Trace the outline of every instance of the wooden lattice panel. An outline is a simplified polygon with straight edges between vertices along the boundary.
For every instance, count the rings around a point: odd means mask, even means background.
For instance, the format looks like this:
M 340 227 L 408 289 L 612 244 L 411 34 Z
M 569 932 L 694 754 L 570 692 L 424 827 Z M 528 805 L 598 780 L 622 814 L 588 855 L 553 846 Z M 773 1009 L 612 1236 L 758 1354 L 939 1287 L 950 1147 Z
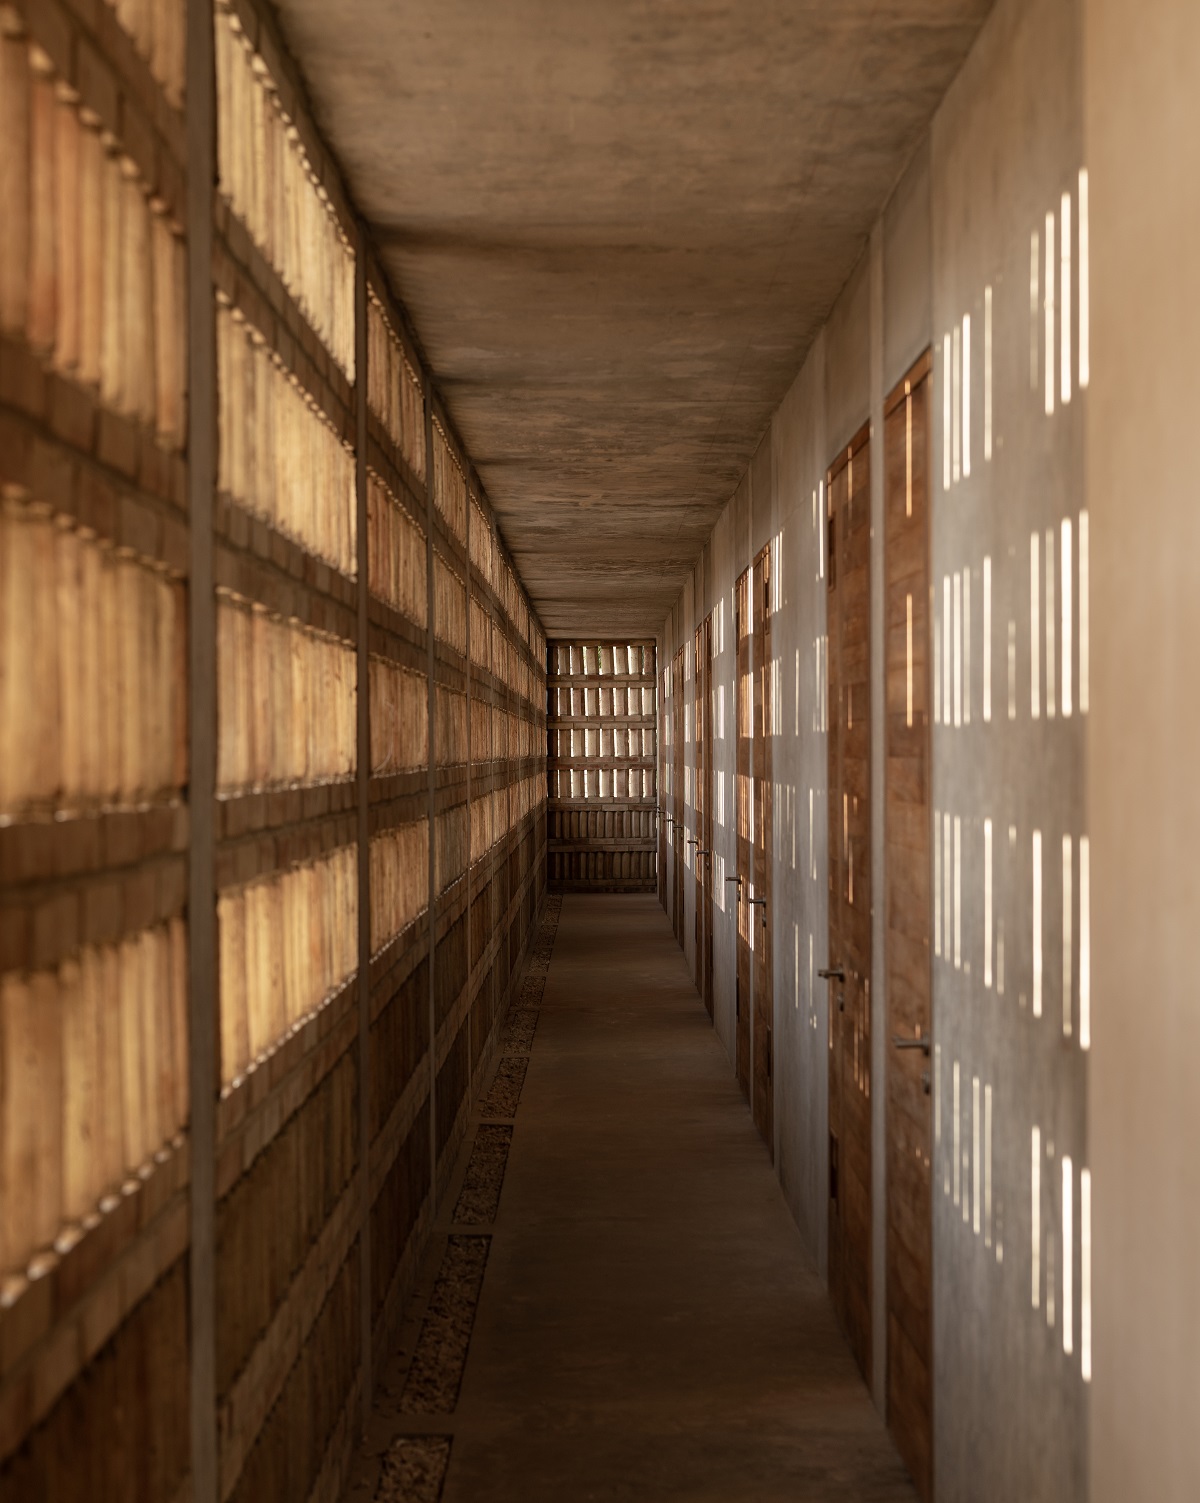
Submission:
M 355 458 L 328 418 L 238 309 L 223 307 L 218 312 L 218 383 L 220 402 L 219 488 L 246 510 L 350 578 L 356 573 Z
M 0 1412 L 37 1425 L 90 1350 L 70 1317 L 46 1337 L 54 1313 L 74 1307 L 84 1322 L 89 1278 L 66 1297 L 58 1270 L 76 1247 L 105 1273 L 142 1229 L 133 1193 L 156 1178 L 159 1193 L 176 1173 L 188 1111 L 186 872 L 188 747 L 186 523 L 182 514 L 187 370 L 186 257 L 176 156 L 181 6 L 161 0 L 154 43 L 142 9 L 119 3 L 103 21 L 124 57 L 103 91 L 94 87 L 99 70 L 79 68 L 68 21 L 59 7 L 5 5 L 0 20 L 0 365 L 6 372 L 0 403 L 0 926 L 0 1276 L 0 1343 L 9 1354 L 0 1377 Z M 166 1269 L 166 1244 L 135 1253 L 142 1272 L 108 1300 L 102 1339 Z M 0 1424 L 0 1494 L 24 1495 L 23 1479 L 3 1470 L 15 1434 L 13 1423 Z M 40 1338 L 68 1356 L 53 1368 L 35 1352 Z M 90 1482 L 114 1469 L 90 1465 Z
M 5 0 L 0 9 L 0 600 L 0 1496 L 172 1498 L 219 1472 L 222 1497 L 311 1496 L 345 1471 L 356 1394 L 371 1394 L 372 1355 L 394 1339 L 431 1221 L 430 1187 L 445 1180 L 537 921 L 545 887 L 545 642 L 478 483 L 313 119 L 270 7 L 255 0 L 214 0 L 215 49 L 182 0 L 106 0 L 88 6 Z M 311 1394 L 303 1446 L 294 1447 L 295 1396 Z M 207 1373 L 200 1412 L 187 1412 L 195 1372 Z M 186 183 L 214 182 L 218 191 L 189 204 Z M 115 1422 L 112 1393 L 141 1394 Z
M 388 436 L 417 480 L 422 482 L 425 477 L 424 434 L 424 402 L 420 379 L 393 327 L 380 297 L 372 288 L 368 294 L 368 403 L 370 410 L 381 422 Z
M 548 646 L 547 704 L 549 879 L 556 886 L 580 889 L 654 891 L 657 883 L 656 818 L 657 776 L 656 658 L 654 642 L 611 644 L 553 641 Z
M 154 431 L 162 445 L 177 448 L 183 444 L 185 361 L 183 288 L 186 252 L 162 199 L 153 193 L 146 170 L 79 100 L 45 51 L 26 36 L 0 35 L 0 135 L 5 141 L 4 169 L 0 176 L 0 332 L 27 341 L 47 367 L 94 394 L 102 408 L 134 419 Z
M 354 253 L 328 193 L 280 96 L 279 83 L 251 42 L 236 11 L 222 3 L 216 13 L 219 187 L 228 202 L 348 379 L 354 379 Z

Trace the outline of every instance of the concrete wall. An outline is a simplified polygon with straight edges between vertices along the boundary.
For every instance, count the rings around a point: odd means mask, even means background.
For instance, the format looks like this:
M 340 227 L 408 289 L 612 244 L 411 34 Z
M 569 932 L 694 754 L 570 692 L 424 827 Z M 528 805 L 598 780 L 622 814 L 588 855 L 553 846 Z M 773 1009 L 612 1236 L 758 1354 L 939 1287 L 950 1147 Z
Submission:
M 1087 0 L 1084 57 L 1086 139 L 1092 190 L 1093 383 L 1086 449 L 1095 599 L 1110 605 L 1093 613 L 1092 661 L 1094 711 L 1088 734 L 1090 816 L 1093 846 L 1094 1037 L 1091 1089 L 1091 1148 L 1095 1179 L 1095 1366 L 1091 1445 L 1093 1496 L 1099 1503 L 1145 1498 L 1177 1503 L 1200 1496 L 1200 1304 L 1196 1275 L 1200 1230 L 1200 1097 L 1194 1081 L 1200 1029 L 1195 980 L 1195 931 L 1200 899 L 1196 854 L 1200 841 L 1200 708 L 1194 691 L 1196 643 L 1200 642 L 1200 525 L 1194 444 L 1200 316 L 1193 280 L 1200 237 L 1200 102 L 1194 79 L 1200 48 L 1200 8 L 1189 0 L 1143 0 L 1134 14 L 1118 0 Z
M 776 549 L 780 592 L 771 630 L 781 698 L 775 746 L 774 915 L 776 1167 L 813 1260 L 826 1267 L 827 1171 L 825 986 L 814 979 L 826 949 L 826 775 L 822 662 L 825 604 L 820 532 L 814 525 L 827 463 L 866 419 L 872 422 L 873 579 L 882 575 L 882 399 L 927 347 L 935 355 L 931 466 L 936 696 L 932 775 L 939 889 L 934 984 L 936 1143 L 934 1147 L 935 1483 L 940 1500 L 1075 1499 L 1087 1496 L 1087 1329 L 1081 1239 L 1089 1162 L 1086 878 L 1090 870 L 1085 784 L 1086 567 L 1080 571 L 1080 535 L 1087 532 L 1079 283 L 1080 169 L 1084 166 L 1081 9 L 1076 0 L 1001 0 L 881 214 L 864 253 L 708 544 L 709 598 L 681 598 L 665 628 L 672 642 L 691 632 L 702 609 L 732 610 L 733 583 L 769 536 Z M 875 958 L 872 982 L 874 1147 L 875 1395 L 884 1406 L 884 1073 L 886 1069 L 882 771 L 883 617 L 877 583 L 872 597 Z M 717 1028 L 731 1048 L 734 932 L 732 923 L 717 927 Z M 1064 403 L 1061 242 L 1065 193 L 1071 226 L 1069 400 Z M 1053 215 L 1055 304 L 1049 338 L 1052 412 L 1046 402 L 1046 215 Z M 715 682 L 732 706 L 733 658 L 719 657 Z M 719 844 L 733 858 L 731 784 Z M 733 745 L 718 740 L 717 767 L 730 777 Z M 1039 280 L 1031 309 L 1031 246 L 1037 233 Z M 1031 547 L 1037 537 L 1037 617 L 1032 612 Z
M 1085 847 L 1084 730 L 1089 697 L 1082 678 L 1079 543 L 1085 524 L 1077 298 L 1065 346 L 1062 301 L 1063 193 L 1069 194 L 1073 254 L 1077 247 L 1081 129 L 1079 7 L 1070 0 L 1027 0 L 998 6 L 935 119 L 930 153 L 935 371 L 932 565 L 935 663 L 941 658 L 941 715 L 934 729 L 934 834 L 941 819 L 942 935 L 934 960 L 935 1080 L 943 1132 L 935 1151 L 935 1355 L 936 1469 L 942 1497 L 1070 1499 L 1086 1496 L 1085 1333 L 1080 1315 L 1080 1201 L 1087 1156 L 1087 1021 L 1080 1013 L 1080 898 Z M 986 450 L 986 333 L 988 288 L 992 303 L 991 453 Z M 1057 298 L 1049 325 L 1045 299 L 1048 232 Z M 1037 317 L 1031 319 L 1032 237 L 1038 248 Z M 953 375 L 969 335 L 972 381 Z M 965 410 L 970 390 L 970 451 L 955 409 Z M 991 577 L 990 633 L 983 628 L 987 568 Z M 962 706 L 957 685 L 959 614 L 962 618 Z M 990 650 L 991 718 L 983 679 Z M 948 447 L 943 393 L 952 396 Z M 990 820 L 992 913 L 987 915 Z

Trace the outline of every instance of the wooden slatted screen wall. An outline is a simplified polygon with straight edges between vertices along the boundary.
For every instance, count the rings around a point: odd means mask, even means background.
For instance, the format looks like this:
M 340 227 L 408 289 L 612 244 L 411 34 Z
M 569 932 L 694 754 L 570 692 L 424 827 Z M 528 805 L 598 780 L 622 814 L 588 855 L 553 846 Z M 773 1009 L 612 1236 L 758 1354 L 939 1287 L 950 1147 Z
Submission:
M 552 640 L 548 645 L 548 766 L 549 878 L 553 885 L 566 890 L 657 891 L 657 864 L 655 816 L 657 793 L 656 663 L 655 642 L 609 643 Z
M 337 1493 L 359 1427 L 373 1347 L 388 1344 L 545 888 L 545 642 L 463 450 L 436 399 L 318 133 L 273 20 L 251 0 L 216 0 L 213 76 L 183 0 L 65 8 L 15 0 L 0 9 L 0 360 L 8 374 L 0 394 L 0 1495 L 161 1503 L 218 1477 L 203 1502 Z M 185 241 L 188 117 L 209 92 L 217 113 L 212 301 L 189 271 Z M 212 1022 L 215 1196 L 199 1206 L 188 1185 L 192 1168 L 189 1018 Z M 207 619 L 216 666 L 214 766 L 189 768 L 189 721 L 206 690 L 189 677 L 189 632 Z M 215 430 L 186 431 L 208 404 L 186 402 L 188 313 L 212 312 Z M 189 1451 L 190 1361 L 213 1335 L 216 1401 L 195 1433 L 212 1454 Z M 189 510 L 191 438 L 217 457 L 212 531 Z M 188 1242 L 197 1209 L 215 1235 L 215 1292 L 196 1294 Z M 202 835 L 216 850 L 211 906 L 189 909 L 189 856 Z M 189 994 L 189 947 L 209 944 L 217 944 L 213 994 Z M 188 590 L 210 557 L 216 581 L 211 617 Z M 210 772 L 217 797 L 197 800 Z
M 133 34 L 106 15 L 129 64 L 126 73 L 80 72 L 63 7 L 6 4 L 0 17 L 0 559 L 0 1351 L 0 1497 L 146 1497 L 151 1477 L 160 1497 L 176 1496 L 189 1474 L 187 1352 L 188 1118 L 188 624 L 186 204 L 181 119 L 183 3 L 160 5 L 158 36 L 141 14 Z M 58 1398 L 100 1346 L 110 1359 L 71 1411 Z M 113 1438 L 106 1455 L 81 1456 L 81 1438 L 102 1414 Z M 339 723 L 316 755 L 334 761 L 345 749 Z M 324 660 L 325 641 L 304 640 L 305 670 Z M 153 1470 L 136 1459 L 153 1450 Z
M 310 1285 L 308 1238 L 323 1227 L 329 1303 L 322 1336 L 313 1341 L 301 1327 L 288 1342 L 292 1384 L 324 1388 L 310 1445 L 291 1467 L 303 1487 L 329 1441 L 339 1400 L 362 1363 L 358 1300 L 364 1293 L 357 1235 L 360 1229 L 358 1111 L 359 946 L 357 676 L 359 621 L 354 219 L 332 164 L 289 102 L 280 68 L 268 67 L 269 43 L 252 12 L 220 6 L 216 15 L 218 211 L 214 271 L 218 302 L 218 485 L 215 568 L 218 596 L 217 882 L 221 1099 L 216 1221 L 217 1392 L 220 1472 L 236 1481 L 233 1496 L 280 1487 L 289 1461 L 283 1423 L 267 1407 L 287 1389 L 273 1381 L 251 1399 L 249 1382 L 280 1325 L 285 1291 Z M 306 726 L 295 726 L 293 748 L 282 735 L 291 658 L 291 698 L 299 696 L 309 725 L 338 727 L 337 758 L 314 759 Z M 288 1192 L 296 1156 L 328 1163 L 317 1202 Z M 283 1012 L 277 1003 L 279 966 L 290 977 L 292 956 L 306 984 Z M 236 756 L 243 726 L 254 748 L 231 779 L 221 758 L 228 735 Z M 300 1112 L 286 1112 L 283 1094 L 300 1071 L 311 1096 Z M 295 677 L 298 649 L 308 640 L 321 657 L 303 685 Z M 306 1036 L 319 1030 L 331 1038 L 318 1065 L 307 1059 Z

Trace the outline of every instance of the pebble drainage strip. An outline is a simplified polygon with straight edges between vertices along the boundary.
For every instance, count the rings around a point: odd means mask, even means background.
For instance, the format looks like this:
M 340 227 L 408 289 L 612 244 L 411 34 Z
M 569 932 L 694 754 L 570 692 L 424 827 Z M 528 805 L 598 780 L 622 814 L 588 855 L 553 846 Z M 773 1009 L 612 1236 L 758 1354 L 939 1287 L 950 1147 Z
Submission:
M 403 1388 L 401 1411 L 416 1416 L 452 1416 L 458 1400 L 491 1241 L 490 1235 L 475 1233 L 450 1234 Z M 484 1119 L 516 1117 L 562 906 L 562 895 L 551 895 L 525 978 L 502 1026 L 500 1045 L 502 1054 L 492 1085 L 480 1102 L 478 1115 Z M 444 1434 L 420 1435 L 404 1434 L 394 1437 L 383 1454 L 380 1475 L 374 1495 L 375 1503 L 441 1503 L 454 1437 Z M 478 1126 L 453 1218 L 455 1226 L 489 1225 L 496 1219 L 512 1137 L 512 1125 L 485 1120 Z

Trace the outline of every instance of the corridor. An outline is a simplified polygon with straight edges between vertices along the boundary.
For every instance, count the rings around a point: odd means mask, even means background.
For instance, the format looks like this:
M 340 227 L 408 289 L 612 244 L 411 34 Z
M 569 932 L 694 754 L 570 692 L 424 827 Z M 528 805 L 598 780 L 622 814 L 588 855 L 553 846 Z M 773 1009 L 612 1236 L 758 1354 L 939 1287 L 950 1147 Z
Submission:
M 916 1497 L 857 1370 L 756 1135 L 744 1102 L 660 907 L 652 894 L 569 894 L 562 900 L 544 992 L 535 1016 L 520 997 L 500 1050 L 499 1072 L 530 1048 L 494 1221 L 475 1225 L 459 1183 L 481 1164 L 474 1123 L 434 1241 L 418 1309 L 372 1419 L 352 1499 L 430 1503 L 446 1464 L 444 1503 L 560 1503 L 564 1500 L 685 1500 L 690 1503 L 896 1503 Z M 490 1240 L 481 1287 L 468 1280 L 455 1293 L 472 1326 L 461 1386 L 451 1413 L 436 1413 L 415 1393 L 410 1370 L 432 1345 L 427 1294 L 446 1263 L 446 1236 L 462 1235 Z M 453 1370 L 438 1391 L 452 1398 L 461 1349 L 450 1341 L 433 1365 Z M 480 1132 L 497 1131 L 485 1088 Z M 389 1489 L 406 1464 L 409 1491 Z
M 1196 1503 L 1200 1496 L 1200 1006 L 1197 997 L 1200 530 L 1195 445 L 1200 339 L 1200 0 L 0 0 L 0 1503 L 773 1503 Z

